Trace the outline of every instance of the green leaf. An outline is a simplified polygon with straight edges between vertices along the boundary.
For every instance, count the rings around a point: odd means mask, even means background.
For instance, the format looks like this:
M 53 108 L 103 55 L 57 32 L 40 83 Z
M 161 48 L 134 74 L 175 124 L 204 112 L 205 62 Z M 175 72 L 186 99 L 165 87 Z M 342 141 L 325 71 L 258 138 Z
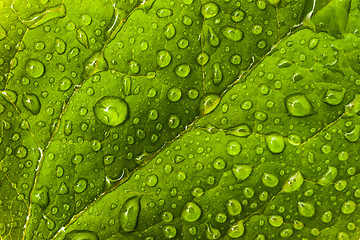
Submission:
M 0 3 L 0 103 L 0 239 L 108 240 L 153 239 L 359 239 L 360 183 L 359 173 L 360 101 L 359 0 L 243 0 L 112 1 L 108 0 L 31 0 Z

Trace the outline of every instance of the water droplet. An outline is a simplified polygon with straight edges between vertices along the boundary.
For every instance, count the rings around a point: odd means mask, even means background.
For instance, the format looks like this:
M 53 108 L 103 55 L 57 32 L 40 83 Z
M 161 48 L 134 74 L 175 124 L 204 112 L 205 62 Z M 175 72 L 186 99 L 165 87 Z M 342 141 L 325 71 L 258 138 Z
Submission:
M 53 7 L 47 8 L 44 11 L 35 13 L 23 21 L 24 24 L 31 29 L 35 28 L 55 18 L 62 18 L 64 17 L 66 13 L 66 9 L 64 4 L 60 4 Z
M 47 216 L 44 214 L 43 216 L 46 221 L 46 226 L 49 230 L 53 230 L 55 227 L 55 222 Z
M 314 113 L 313 107 L 311 105 L 309 101 L 306 97 L 305 95 L 301 94 L 293 94 L 295 95 L 291 95 L 286 98 L 286 106 L 288 111 L 290 115 L 298 117 L 301 117 L 310 115 Z
M 241 56 L 237 54 L 231 56 L 229 61 L 230 61 L 231 64 L 236 65 L 240 65 L 242 60 Z
M 245 18 L 245 12 L 239 9 L 234 10 L 231 14 L 231 19 L 236 23 L 237 23 L 241 21 Z
M 259 35 L 262 31 L 263 29 L 261 25 L 254 25 L 252 29 L 252 33 L 256 35 Z
M 22 97 L 22 102 L 25 108 L 29 110 L 33 115 L 35 115 L 39 114 L 41 108 L 41 104 L 39 100 L 39 99 L 36 94 L 30 93 L 24 93 Z
M 158 177 L 154 174 L 150 174 L 152 175 L 148 175 L 146 181 L 146 185 L 150 187 L 152 187 L 156 186 L 158 182 Z
M 221 31 L 224 36 L 230 40 L 235 41 L 239 41 L 243 39 L 243 35 L 244 35 L 242 31 L 236 28 L 228 26 L 226 26 L 221 28 Z
M 209 33 L 209 41 L 211 46 L 216 47 L 220 44 L 220 39 L 219 37 L 211 27 L 208 27 Z
M 25 158 L 27 156 L 28 152 L 27 148 L 25 146 L 21 145 L 17 147 L 15 151 L 15 156 L 21 159 Z
M 277 215 L 273 215 L 269 217 L 269 224 L 274 227 L 280 227 L 283 223 L 283 218 L 281 216 Z
M 173 23 L 170 23 L 166 25 L 163 30 L 165 36 L 168 40 L 172 39 L 175 35 L 176 33 L 176 29 Z
M 175 69 L 175 72 L 177 76 L 182 77 L 187 77 L 189 75 L 190 71 L 190 65 L 186 64 L 180 64 L 182 65 L 178 65 Z
M 228 134 L 240 137 L 246 137 L 250 135 L 251 134 L 251 130 L 249 126 L 245 124 L 243 124 L 230 128 L 227 132 L 226 130 L 226 134 Z
M 207 114 L 215 110 L 215 109 L 218 105 L 220 101 L 220 100 L 219 96 L 212 94 L 210 94 L 203 97 L 200 103 L 199 108 L 200 113 Z
M 201 66 L 205 66 L 208 62 L 209 60 L 209 56 L 206 52 L 202 52 L 198 54 L 196 58 L 197 63 Z
M 140 202 L 140 197 L 136 196 L 135 196 L 126 200 L 123 205 L 120 211 L 120 224 L 123 229 L 125 232 L 129 232 L 134 231 L 137 225 L 138 221 L 138 217 L 141 209 Z
M 38 60 L 34 59 L 31 59 L 26 62 L 26 68 L 25 66 L 26 71 L 30 77 L 37 78 L 41 77 L 44 73 L 45 71 L 45 67 L 43 63 Z
M 226 166 L 226 162 L 220 157 L 218 158 L 217 158 L 214 160 L 213 167 L 218 170 L 223 170 Z
M 240 202 L 238 200 L 234 199 L 230 199 L 230 201 L 229 199 L 226 205 L 228 211 L 231 216 L 235 216 L 239 215 L 242 211 L 242 206 Z
M 63 176 L 64 172 L 64 171 L 63 167 L 62 167 L 58 165 L 57 167 L 56 165 L 56 176 L 60 178 L 61 177 Z
M 166 222 L 169 222 L 173 220 L 173 215 L 172 213 L 168 211 L 164 211 L 161 215 L 162 220 Z
M 345 137 L 348 141 L 353 142 L 359 141 L 358 140 L 360 136 L 360 125 L 358 125 L 356 124 L 354 128 L 349 132 L 345 133 Z
M 74 185 L 74 189 L 75 193 L 81 193 L 85 191 L 87 187 L 87 180 L 83 178 L 80 178 Z
M 356 208 L 356 203 L 354 201 L 350 200 L 349 200 L 345 202 L 344 202 L 341 209 L 342 213 L 346 214 L 350 214 L 354 212 Z
M 98 236 L 95 232 L 82 230 L 74 230 L 70 232 L 65 234 L 65 236 L 64 240 L 99 240 Z
M 219 223 L 224 223 L 227 219 L 227 217 L 225 213 L 220 213 L 216 215 L 215 220 Z
M 321 217 L 321 220 L 325 223 L 329 223 L 332 219 L 332 213 L 331 211 L 327 211 L 323 213 Z
M 284 151 L 285 147 L 285 142 L 283 137 L 277 134 L 273 133 L 274 134 L 267 135 L 265 139 L 266 141 L 267 146 L 272 153 L 280 153 Z
M 221 233 L 218 229 L 214 228 L 210 225 L 207 224 L 206 235 L 207 239 L 212 240 L 219 239 L 221 237 Z
M 314 205 L 308 202 L 298 202 L 298 210 L 301 215 L 305 217 L 312 217 L 315 213 L 315 209 Z
M 91 16 L 88 14 L 85 13 L 80 15 L 80 19 L 83 25 L 87 26 L 91 24 L 92 20 Z
M 2 90 L 4 91 L 0 92 L 4 99 L 11 104 L 15 104 L 17 100 L 17 93 L 11 90 L 7 90 L 9 89 L 5 90 Z
M 293 192 L 299 189 L 302 185 L 304 181 L 303 177 L 300 171 L 297 171 L 296 173 L 288 178 L 282 188 L 285 193 L 288 193 Z
M 360 94 L 357 94 L 354 98 L 349 104 L 345 106 L 346 111 L 348 116 L 352 116 L 358 114 L 360 111 Z
M 169 65 L 172 59 L 171 53 L 166 50 L 161 50 L 157 52 L 157 65 L 162 68 L 163 68 Z
M 170 115 L 168 122 L 168 126 L 172 129 L 173 129 L 177 128 L 180 124 L 180 118 L 178 116 L 174 115 Z
M 223 76 L 220 65 L 219 63 L 215 63 L 214 65 L 213 63 L 213 81 L 214 85 L 215 85 L 219 86 L 223 78 Z
M 235 140 L 232 140 L 228 141 L 228 142 L 226 146 L 226 150 L 229 155 L 234 156 L 238 155 L 241 152 L 242 148 L 241 144 L 237 141 Z
M 163 234 L 165 237 L 170 239 L 175 237 L 177 233 L 177 231 L 175 227 L 171 225 L 167 225 L 163 227 L 162 230 Z
M 314 49 L 318 44 L 320 39 L 318 38 L 314 38 L 310 39 L 308 46 L 310 50 Z
M 324 98 L 324 102 L 334 106 L 340 104 L 342 101 L 344 97 L 346 90 L 347 89 L 342 89 L 342 91 L 334 90 L 330 89 L 326 91 Z
M 39 51 L 45 48 L 45 43 L 41 41 L 37 41 L 39 42 L 35 42 L 34 45 L 34 49 L 38 51 Z M 1 39 L 1 35 L 0 37 Z
M 103 97 L 96 103 L 93 109 L 96 116 L 101 122 L 107 125 L 112 126 L 117 126 L 124 122 L 126 119 L 128 115 L 128 107 L 127 103 L 123 100 L 119 98 L 115 97 Z
M 272 188 L 277 186 L 279 182 L 278 178 L 274 175 L 269 173 L 264 173 L 262 177 L 262 181 L 264 185 Z
M 263 122 L 267 120 L 267 116 L 268 117 L 266 113 L 262 111 L 255 111 L 254 113 L 254 117 L 255 119 Z
M 241 220 L 239 221 L 234 224 L 228 229 L 227 234 L 230 238 L 237 238 L 241 237 L 244 233 L 245 232 L 245 228 L 243 222 L 243 220 Z
M 205 19 L 208 19 L 214 17 L 218 14 L 219 10 L 219 6 L 216 3 L 210 2 L 207 3 L 202 5 L 201 10 L 201 12 Z
M 250 175 L 252 171 L 252 166 L 250 165 L 240 165 L 234 164 L 232 171 L 237 180 L 238 181 L 242 181 L 248 178 Z
M 172 16 L 173 15 L 173 11 L 171 9 L 165 8 L 161 8 L 157 10 L 156 14 L 159 18 L 163 18 Z
M 292 62 L 291 62 L 286 59 L 282 59 L 278 61 L 277 66 L 279 68 L 286 68 L 291 66 L 292 64 Z
M 191 194 L 193 197 L 199 197 L 203 195 L 204 193 L 204 189 L 200 187 L 196 187 L 192 189 Z
M 62 39 L 58 38 L 56 38 L 55 41 L 55 49 L 58 54 L 63 54 L 66 50 L 66 44 Z
M 64 195 L 68 194 L 69 190 L 67 186 L 64 182 L 62 182 L 58 190 L 58 194 L 60 195 Z
M 49 203 L 48 189 L 46 186 L 42 186 L 39 188 L 35 188 L 33 192 L 32 193 L 32 199 L 31 197 L 32 203 L 33 203 L 37 204 L 42 208 L 40 209 L 45 210 Z
M 75 47 L 73 48 L 68 52 L 67 57 L 67 61 L 69 62 L 80 53 L 80 52 L 79 48 Z
M 319 184 L 323 186 L 327 186 L 331 184 L 333 182 L 337 175 L 338 171 L 336 167 L 331 167 L 329 166 L 327 170 L 318 181 L 318 185 Z
M 167 94 L 168 99 L 173 102 L 175 102 L 179 100 L 180 100 L 180 99 L 182 95 L 181 90 L 177 87 L 174 87 L 170 88 Z
M 178 43 L 178 47 L 182 49 L 186 48 L 188 46 L 189 42 L 187 39 L 183 38 L 181 39 L 179 39 Z
M 69 80 L 69 78 L 65 76 L 65 77 L 62 78 L 59 83 L 59 90 L 62 91 L 66 91 L 70 89 L 70 88 L 73 84 L 71 80 L 70 78 Z
M 86 33 L 86 32 L 81 29 L 77 29 L 79 30 L 76 30 L 76 37 L 80 44 L 81 43 L 85 48 L 89 48 L 89 44 L 88 37 Z
M 128 64 L 129 66 L 130 71 L 135 74 L 136 74 L 140 72 L 140 65 L 134 60 L 130 60 Z
M 202 211 L 201 209 L 196 203 L 192 202 L 187 202 L 184 209 L 183 210 L 181 216 L 182 219 L 189 222 L 193 222 L 199 219 L 201 215 Z

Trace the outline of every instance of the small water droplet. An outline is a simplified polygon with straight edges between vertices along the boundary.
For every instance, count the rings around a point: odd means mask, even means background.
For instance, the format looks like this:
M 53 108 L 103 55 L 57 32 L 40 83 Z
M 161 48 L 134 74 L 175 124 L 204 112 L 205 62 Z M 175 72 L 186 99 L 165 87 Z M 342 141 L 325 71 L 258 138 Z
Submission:
M 229 199 L 226 205 L 228 211 L 231 216 L 235 216 L 239 215 L 242 211 L 242 206 L 240 202 L 238 200 L 234 199 L 230 199 L 230 201 Z
M 234 156 L 238 155 L 241 152 L 242 148 L 241 144 L 237 141 L 235 140 L 232 140 L 228 141 L 228 142 L 226 146 L 226 150 L 229 155 Z
M 80 52 L 79 48 L 75 47 L 73 48 L 68 52 L 67 57 L 67 61 L 69 62 L 80 53 Z
M 245 12 L 239 9 L 234 10 L 231 14 L 231 18 L 233 22 L 234 21 L 236 23 L 240 22 L 241 21 L 245 18 Z
M 354 201 L 350 200 L 349 200 L 345 202 L 344 202 L 341 208 L 342 213 L 346 214 L 350 214 L 354 212 L 356 208 L 356 203 Z
M 310 39 L 308 46 L 310 50 L 314 49 L 318 44 L 320 39 L 318 38 L 314 38 Z
M 171 225 L 167 225 L 163 227 L 162 230 L 163 234 L 166 238 L 171 239 L 175 237 L 177 233 L 177 231 L 175 227 Z
M 170 88 L 167 94 L 168 99 L 173 102 L 175 102 L 179 100 L 180 100 L 180 99 L 182 95 L 182 94 L 181 90 L 177 87 L 173 87 L 171 88 Z
M 83 230 L 74 230 L 70 232 L 65 234 L 65 236 L 64 240 L 99 240 L 98 236 L 95 232 Z
M 321 220 L 325 223 L 329 223 L 332 219 L 332 213 L 331 211 L 327 211 L 323 213 L 321 217 Z
M 344 98 L 344 97 L 346 90 L 347 89 L 342 89 L 341 91 L 330 89 L 326 91 L 325 95 L 323 100 L 324 102 L 334 106 L 340 104 Z
M 165 8 L 161 8 L 157 10 L 156 14 L 159 18 L 163 18 L 172 16 L 173 15 L 173 11 L 171 9 Z
M 87 26 L 91 24 L 92 20 L 91 16 L 88 14 L 85 13 L 80 15 L 80 19 L 83 25 Z
M 280 227 L 283 223 L 283 218 L 281 216 L 277 215 L 273 215 L 269 217 L 269 221 L 268 219 L 270 225 L 274 227 Z
M 197 63 L 201 66 L 205 66 L 208 62 L 210 57 L 209 56 L 206 52 L 202 52 L 198 54 L 196 58 Z
M 70 78 L 69 80 L 69 78 L 65 76 L 65 77 L 62 78 L 59 83 L 59 90 L 62 91 L 66 91 L 70 89 L 73 84 L 71 80 Z

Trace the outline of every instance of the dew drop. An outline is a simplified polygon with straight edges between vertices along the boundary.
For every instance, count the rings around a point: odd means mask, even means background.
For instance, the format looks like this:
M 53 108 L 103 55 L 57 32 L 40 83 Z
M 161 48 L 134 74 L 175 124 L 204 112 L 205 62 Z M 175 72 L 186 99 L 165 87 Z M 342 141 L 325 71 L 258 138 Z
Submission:
M 157 65 L 162 68 L 163 68 L 169 65 L 172 59 L 171 53 L 166 50 L 161 50 L 157 52 Z
M 244 233 L 245 232 L 245 228 L 243 222 L 243 220 L 241 220 L 239 221 L 234 224 L 228 229 L 227 234 L 230 238 L 237 238 L 241 237 Z
M 218 229 L 214 228 L 210 225 L 207 225 L 206 232 L 206 238 L 210 240 L 220 239 L 219 238 L 221 237 L 221 233 Z
M 152 187 L 156 186 L 158 182 L 158 177 L 154 174 L 152 174 L 148 176 L 146 180 L 146 185 L 150 187 Z
M 75 193 L 81 193 L 85 191 L 87 187 L 87 180 L 83 178 L 80 178 L 74 185 L 74 189 Z
M 327 223 L 329 223 L 332 219 L 332 213 L 331 211 L 328 211 L 324 212 L 321 216 L 321 218 L 322 222 Z
M 221 31 L 224 36 L 230 40 L 235 41 L 239 41 L 243 39 L 243 35 L 244 35 L 242 31 L 236 28 L 228 26 L 224 26 L 226 27 L 221 28 Z
M 231 18 L 233 22 L 234 21 L 236 23 L 240 22 L 241 21 L 245 18 L 245 12 L 239 9 L 234 10 L 231 14 Z
M 89 48 L 89 44 L 88 37 L 86 33 L 86 32 L 81 29 L 77 29 L 76 32 L 76 38 L 79 42 L 80 43 L 86 48 Z
M 229 155 L 234 156 L 238 155 L 241 152 L 242 148 L 241 144 L 237 141 L 235 140 L 232 140 L 228 141 L 228 142 L 226 146 L 226 150 Z
M 170 115 L 168 122 L 168 126 L 172 129 L 173 129 L 177 128 L 180 124 L 180 118 L 178 116 L 174 115 Z
M 250 175 L 252 171 L 252 166 L 250 165 L 240 165 L 234 164 L 233 169 L 232 167 L 232 172 L 238 181 L 242 181 L 248 178 Z
M 173 15 L 173 11 L 171 9 L 165 8 L 161 8 L 157 10 L 156 14 L 159 18 L 163 18 L 172 16 Z
M 288 178 L 283 186 L 282 190 L 286 193 L 294 192 L 295 191 L 299 189 L 302 185 L 304 181 L 303 177 L 300 171 L 297 171 L 296 173 Z
M 170 23 L 166 25 L 163 30 L 165 36 L 168 40 L 172 39 L 175 35 L 176 33 L 176 29 L 173 23 Z M 183 48 L 182 46 L 181 48 Z
M 281 216 L 277 215 L 273 215 L 269 217 L 269 221 L 268 219 L 270 225 L 274 227 L 280 227 L 283 223 L 283 218 Z
M 315 213 L 315 209 L 314 205 L 308 202 L 298 202 L 298 210 L 301 215 L 305 217 L 312 217 Z
M 182 95 L 182 94 L 181 90 L 177 87 L 173 87 L 171 88 L 170 88 L 167 94 L 168 99 L 173 102 L 175 102 L 179 100 L 180 100 L 180 99 Z
M 135 230 L 138 222 L 138 217 L 141 209 L 140 202 L 140 197 L 136 196 L 135 196 L 126 200 L 123 205 L 120 211 L 120 224 L 122 228 L 125 232 L 131 232 Z
M 331 167 L 329 166 L 327 170 L 321 177 L 318 181 L 318 185 L 319 184 L 323 186 L 327 186 L 331 184 L 333 182 L 337 175 L 338 171 L 336 167 Z
M 31 59 L 26 62 L 26 68 L 25 66 L 26 71 L 30 77 L 37 78 L 41 77 L 44 73 L 45 71 L 45 67 L 43 63 L 38 60 L 34 59 Z
M 184 220 L 188 222 L 193 222 L 199 219 L 201 215 L 202 211 L 201 209 L 196 203 L 192 202 L 188 202 L 185 206 L 185 207 L 182 212 L 181 217 Z
M 210 94 L 203 97 L 200 103 L 199 108 L 200 113 L 206 114 L 210 113 L 215 110 L 218 105 L 220 101 L 220 99 L 218 95 L 212 94 Z
M 301 94 L 293 94 L 295 95 L 291 95 L 286 98 L 286 106 L 288 111 L 290 115 L 298 117 L 302 117 L 310 115 L 314 113 L 313 107 L 311 105 L 309 101 L 306 97 L 305 95 Z
M 214 17 L 218 14 L 219 10 L 219 6 L 216 3 L 210 2 L 203 4 L 201 8 L 201 12 L 205 19 L 208 19 Z
M 69 80 L 69 78 L 65 76 L 65 77 L 62 78 L 59 83 L 59 90 L 62 91 L 66 91 L 70 89 L 70 88 L 73 84 L 71 80 L 70 78 Z
M 270 152 L 275 153 L 280 153 L 284 151 L 285 147 L 285 142 L 283 137 L 277 134 L 269 134 L 271 135 L 267 135 L 265 139 L 266 141 L 267 147 L 269 148 Z
M 63 54 L 66 50 L 66 44 L 62 39 L 58 38 L 56 38 L 55 41 L 55 49 L 58 54 Z
M 187 77 L 189 75 L 190 71 L 190 65 L 186 64 L 180 64 L 182 65 L 178 65 L 175 69 L 175 72 L 177 76 L 182 77 Z
M 344 98 L 344 97 L 346 90 L 347 89 L 342 89 L 342 91 L 334 90 L 330 89 L 326 91 L 325 95 L 323 100 L 324 102 L 334 106 L 340 104 Z
M 39 114 L 41 108 L 41 104 L 39 99 L 36 94 L 32 93 L 24 93 L 22 96 L 22 102 L 25 108 L 30 111 L 33 115 L 35 115 Z
M 35 188 L 33 192 L 32 193 L 32 199 L 31 197 L 32 203 L 33 203 L 37 204 L 42 208 L 40 209 L 45 210 L 49 203 L 49 200 L 48 189 L 46 186 L 42 186 L 39 188 Z
M 206 52 L 202 52 L 198 54 L 196 58 L 197 63 L 201 66 L 205 66 L 208 62 L 209 60 L 209 56 Z
M 83 25 L 87 26 L 91 24 L 92 20 L 91 16 L 88 14 L 85 13 L 80 15 L 80 19 Z
M 74 230 L 70 232 L 65 234 L 65 236 L 64 240 L 99 240 L 98 236 L 95 232 L 82 230 Z
M 278 178 L 274 175 L 269 173 L 264 173 L 262 177 L 262 181 L 264 185 L 272 188 L 277 186 L 279 182 Z
M 214 85 L 219 86 L 223 78 L 223 76 L 220 65 L 219 63 L 215 63 L 214 65 L 213 63 L 213 81 Z
M 345 136 L 346 139 L 350 142 L 357 142 L 360 136 L 360 125 L 358 125 L 356 124 L 353 129 L 350 130 L 350 132 L 346 132 L 344 136 Z
M 219 37 L 211 27 L 208 28 L 209 32 L 209 41 L 211 46 L 216 47 L 220 44 L 220 39 Z
M 235 216 L 239 215 L 242 211 L 242 206 L 240 202 L 238 200 L 234 199 L 230 199 L 230 201 L 229 199 L 226 205 L 228 211 L 231 216 Z
M 356 208 L 356 203 L 354 201 L 350 200 L 349 200 L 345 202 L 344 202 L 341 209 L 342 213 L 346 214 L 350 214 L 354 212 Z
M 95 114 L 96 117 L 103 123 L 110 126 L 117 126 L 124 122 L 127 119 L 128 115 L 128 107 L 127 103 L 123 100 L 119 98 L 115 97 L 110 97 L 106 96 L 97 101 L 97 102 L 94 106 L 93 110 Z
M 162 230 L 163 234 L 166 238 L 171 239 L 175 237 L 177 233 L 177 231 L 175 227 L 171 225 L 167 225 L 163 227 Z

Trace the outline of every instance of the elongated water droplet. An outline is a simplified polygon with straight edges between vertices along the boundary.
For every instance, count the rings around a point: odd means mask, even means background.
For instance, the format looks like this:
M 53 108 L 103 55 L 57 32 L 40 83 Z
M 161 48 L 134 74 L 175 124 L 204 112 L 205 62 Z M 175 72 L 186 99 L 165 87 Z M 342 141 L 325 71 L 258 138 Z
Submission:
M 157 10 L 156 14 L 159 18 L 163 18 L 172 16 L 173 15 L 173 11 L 171 9 L 165 8 L 161 8 Z
M 28 18 L 24 20 L 23 21 L 24 24 L 31 29 L 39 26 L 55 18 L 61 18 L 65 17 L 66 11 L 65 5 L 64 4 L 60 4 L 53 7 L 47 9 L 41 12 L 35 13 Z
M 163 68 L 169 65 L 172 59 L 171 53 L 166 50 L 161 50 L 157 52 L 157 65 L 162 68 Z
M 306 97 L 305 95 L 301 94 L 293 94 L 295 95 L 291 95 L 286 98 L 286 106 L 288 111 L 290 115 L 298 117 L 302 117 L 310 115 L 314 113 L 313 107 L 311 105 L 309 101 Z
M 242 31 L 236 28 L 228 26 L 224 26 L 226 27 L 221 28 L 221 31 L 224 36 L 230 40 L 235 41 L 239 41 L 243 39 L 243 35 L 244 35 Z
M 216 47 L 220 44 L 220 39 L 219 37 L 211 27 L 208 27 L 209 35 L 209 41 L 211 46 Z
M 337 175 L 338 171 L 336 167 L 331 167 L 329 166 L 327 170 L 318 181 L 318 185 L 319 184 L 323 186 L 327 186 L 331 184 L 333 182 Z
M 26 62 L 26 66 L 25 67 L 26 71 L 30 77 L 37 78 L 41 77 L 44 73 L 45 71 L 45 67 L 43 63 L 38 60 L 34 59 L 31 59 Z
M 74 230 L 70 232 L 65 234 L 65 236 L 64 240 L 99 240 L 98 236 L 95 232 L 82 230 Z
M 347 89 L 342 89 L 341 91 L 329 89 L 329 90 L 326 91 L 324 98 L 324 102 L 334 106 L 340 104 L 342 101 L 344 97 L 346 90 Z
M 250 135 L 251 134 L 251 130 L 249 126 L 245 124 L 243 124 L 230 128 L 227 132 L 226 130 L 226 134 L 228 134 L 240 137 L 246 137 Z
M 65 122 L 64 129 L 64 133 L 66 136 L 70 136 L 72 132 L 73 127 L 72 129 L 72 127 L 73 125 L 71 120 L 66 120 Z
M 200 103 L 199 108 L 200 113 L 207 114 L 215 110 L 218 105 L 220 101 L 220 99 L 218 95 L 212 94 L 210 94 L 203 97 Z
M 22 102 L 25 108 L 29 110 L 33 115 L 35 115 L 39 114 L 41 108 L 41 104 L 39 100 L 39 99 L 36 94 L 30 93 L 24 93 L 22 97 Z
M 220 239 L 219 238 L 221 237 L 221 233 L 218 229 L 214 228 L 210 225 L 207 225 L 206 232 L 206 238 L 210 240 Z
M 127 103 L 123 100 L 119 98 L 115 97 L 103 97 L 96 103 L 93 109 L 94 112 L 96 117 L 103 123 L 110 126 L 117 126 L 124 122 L 126 119 L 128 115 L 128 107 Z
M 262 180 L 263 184 L 267 186 L 272 188 L 277 186 L 279 182 L 278 178 L 274 175 L 269 173 L 264 173 L 262 177 Z
M 241 237 L 244 233 L 245 232 L 245 228 L 243 222 L 243 220 L 241 220 L 239 221 L 234 224 L 228 229 L 227 234 L 230 238 L 237 238 Z
M 124 75 L 122 79 L 123 87 L 124 91 L 124 95 L 127 96 L 131 94 L 131 90 L 132 80 L 130 76 L 126 75 Z
M 185 206 L 185 207 L 182 212 L 181 217 L 184 220 L 189 222 L 193 222 L 199 219 L 201 215 L 202 211 L 201 209 L 196 203 L 192 202 L 188 202 Z
M 360 136 L 360 125 L 355 125 L 355 127 L 348 132 L 345 133 L 345 138 L 350 142 L 357 142 Z
M 86 179 L 82 178 L 80 178 L 74 185 L 74 189 L 75 193 L 81 193 L 85 191 L 87 187 L 88 182 L 87 181 Z
M 201 12 L 205 19 L 208 19 L 214 17 L 218 14 L 219 10 L 219 6 L 216 3 L 210 2 L 203 4 L 201 8 Z
M 43 186 L 39 188 L 35 188 L 33 192 L 32 193 L 32 199 L 31 197 L 32 203 L 37 204 L 41 207 L 42 210 L 45 210 L 49 203 L 49 201 L 48 188 L 45 186 Z
M 282 59 L 278 61 L 277 66 L 280 68 L 286 68 L 291 66 L 292 64 L 291 62 L 286 59 Z
M 293 192 L 299 189 L 303 183 L 304 181 L 303 177 L 300 171 L 297 171 L 295 174 L 288 178 L 284 185 L 283 186 L 283 191 L 287 193 Z
M 213 63 L 213 81 L 214 85 L 215 85 L 219 86 L 223 78 L 223 76 L 220 65 L 219 63 L 215 63 L 214 65 Z
M 63 54 L 66 50 L 66 44 L 62 39 L 58 38 L 56 38 L 55 41 L 55 49 L 58 54 Z
M 285 147 L 285 142 L 283 137 L 279 135 L 274 133 L 274 134 L 267 135 L 265 139 L 266 141 L 267 146 L 272 153 L 280 153 L 284 151 Z
M 4 99 L 11 104 L 15 104 L 17 100 L 17 93 L 11 90 L 6 89 L 1 92 L 0 92 Z
M 134 60 L 130 60 L 128 64 L 129 66 L 130 71 L 135 74 L 139 73 L 140 71 L 140 66 L 138 62 Z
M 100 51 L 95 53 L 83 63 L 84 70 L 81 75 L 82 78 L 85 79 L 89 77 L 91 75 L 93 75 L 101 71 L 105 71 L 108 70 L 108 65 L 107 60 L 106 60 L 102 51 Z
M 301 215 L 305 217 L 312 217 L 315 213 L 315 208 L 313 204 L 308 202 L 298 202 L 298 210 Z
M 318 44 L 320 39 L 318 38 L 314 38 L 310 39 L 308 46 L 310 50 L 314 49 Z
M 67 57 L 67 61 L 69 62 L 80 53 L 80 52 L 79 48 L 75 47 L 73 48 L 68 52 Z
M 106 34 L 105 34 L 108 39 L 108 41 L 110 41 L 115 38 L 115 37 L 119 31 L 120 31 L 125 21 L 123 21 L 127 14 L 124 10 L 121 9 L 121 7 L 117 7 L 117 5 L 121 4 L 120 2 L 116 2 L 113 6 L 114 7 L 114 11 L 111 19 L 110 22 L 108 29 L 106 30 Z
M 173 23 L 170 23 L 166 25 L 163 30 L 165 36 L 168 40 L 172 39 L 175 35 L 176 33 L 176 29 Z
M 230 199 L 230 201 L 229 199 L 226 205 L 228 211 L 231 216 L 235 216 L 239 215 L 242 211 L 242 206 L 240 202 L 238 200 L 234 199 Z
M 253 167 L 250 165 L 240 165 L 234 164 L 232 171 L 234 175 L 238 181 L 242 181 L 246 179 L 250 176 Z
M 135 230 L 138 222 L 138 217 L 141 209 L 140 202 L 140 197 L 136 196 L 135 196 L 126 200 L 123 205 L 120 211 L 120 224 L 122 228 L 125 232 L 130 232 Z
M 47 216 L 44 214 L 43 217 L 46 221 L 46 226 L 49 230 L 53 230 L 55 227 L 55 222 Z
M 88 37 L 86 33 L 86 32 L 81 29 L 78 29 L 76 32 L 76 37 L 79 42 L 86 48 L 89 48 L 89 44 Z

